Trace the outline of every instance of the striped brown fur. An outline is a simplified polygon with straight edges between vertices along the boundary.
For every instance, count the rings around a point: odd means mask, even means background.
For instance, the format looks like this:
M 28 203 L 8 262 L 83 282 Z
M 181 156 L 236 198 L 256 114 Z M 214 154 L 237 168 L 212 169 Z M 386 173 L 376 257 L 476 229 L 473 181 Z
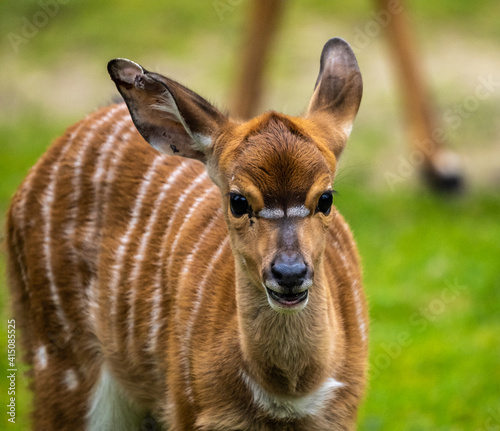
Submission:
M 126 59 L 110 62 L 109 72 L 127 103 L 102 108 L 66 131 L 34 166 L 12 200 L 7 229 L 9 280 L 28 362 L 33 364 L 34 430 L 144 430 L 154 420 L 160 430 L 354 430 L 357 409 L 364 390 L 367 348 L 367 315 L 356 248 L 348 226 L 335 208 L 320 211 L 319 201 L 332 184 L 338 159 L 361 99 L 361 79 L 353 53 L 344 41 L 334 38 L 324 46 L 319 80 L 306 116 L 301 118 L 268 112 L 244 124 L 225 117 L 196 94 L 169 79 L 148 72 Z M 281 258 L 304 266 L 308 275 L 275 275 Z M 236 215 L 231 198 L 236 193 L 246 198 L 249 213 Z

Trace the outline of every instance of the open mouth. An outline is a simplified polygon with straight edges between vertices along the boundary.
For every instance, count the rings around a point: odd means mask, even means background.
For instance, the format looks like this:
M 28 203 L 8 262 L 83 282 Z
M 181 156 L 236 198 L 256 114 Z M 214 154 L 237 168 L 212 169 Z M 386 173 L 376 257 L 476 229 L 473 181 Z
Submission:
M 307 299 L 308 295 L 308 289 L 298 293 L 279 293 L 273 290 L 266 287 L 268 294 L 270 298 L 278 303 L 282 306 L 287 307 L 293 307 L 301 303 Z

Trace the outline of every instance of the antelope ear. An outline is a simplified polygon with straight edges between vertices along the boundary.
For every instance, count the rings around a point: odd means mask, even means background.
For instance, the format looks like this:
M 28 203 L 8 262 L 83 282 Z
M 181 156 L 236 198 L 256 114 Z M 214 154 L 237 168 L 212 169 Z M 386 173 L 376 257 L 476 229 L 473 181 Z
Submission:
M 135 125 L 145 140 L 160 152 L 187 157 L 206 162 L 207 151 L 211 148 L 212 141 L 222 125 L 227 121 L 226 117 L 202 97 L 176 82 L 161 75 L 149 72 L 136 63 L 126 59 L 113 59 L 108 64 L 108 71 L 117 88 L 125 100 Z
M 351 131 L 353 122 L 358 110 L 361 100 L 363 87 L 361 75 L 354 52 L 345 40 L 338 38 L 333 38 L 326 43 L 321 54 L 319 74 L 315 85 L 315 89 L 307 111 L 306 117 L 317 121 L 324 129 L 332 150 L 338 158 Z

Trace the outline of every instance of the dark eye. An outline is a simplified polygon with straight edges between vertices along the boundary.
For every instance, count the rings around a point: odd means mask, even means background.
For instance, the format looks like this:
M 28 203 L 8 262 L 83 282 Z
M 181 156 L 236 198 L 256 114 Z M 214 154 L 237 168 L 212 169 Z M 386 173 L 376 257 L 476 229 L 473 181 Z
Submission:
M 332 205 L 333 199 L 331 190 L 322 194 L 319 199 L 316 211 L 324 214 L 327 215 L 330 213 Z
M 243 196 L 239 194 L 234 193 L 230 193 L 230 205 L 231 211 L 234 216 L 239 217 L 249 213 L 250 208 L 247 199 Z

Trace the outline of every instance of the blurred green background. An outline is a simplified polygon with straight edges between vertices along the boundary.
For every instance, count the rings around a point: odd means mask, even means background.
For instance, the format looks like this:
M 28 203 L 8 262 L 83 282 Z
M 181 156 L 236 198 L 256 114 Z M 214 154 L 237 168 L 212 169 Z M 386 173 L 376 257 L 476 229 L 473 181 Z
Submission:
M 432 195 L 419 181 L 418 166 L 398 171 L 411 152 L 396 77 L 382 29 L 356 50 L 365 85 L 363 102 L 339 170 L 336 203 L 349 222 L 357 240 L 363 262 L 365 286 L 371 309 L 371 379 L 359 420 L 359 430 L 500 430 L 500 107 L 500 3 L 496 0 L 422 0 L 406 2 L 421 55 L 421 67 L 426 71 L 438 111 L 437 118 L 447 130 L 449 142 L 463 159 L 466 173 L 466 192 L 452 198 Z M 122 56 L 178 80 L 223 108 L 229 103 L 251 0 L 181 1 L 3 0 L 0 4 L 0 221 L 3 225 L 10 198 L 28 170 L 53 139 L 88 112 L 111 101 L 117 93 L 106 72 L 107 60 Z M 306 108 L 316 77 L 322 45 L 332 36 L 341 36 L 353 44 L 374 17 L 374 4 L 367 0 L 336 2 L 326 0 L 289 1 L 269 65 L 263 109 L 274 109 L 298 115 Z M 0 257 L 0 342 L 1 350 L 0 429 L 27 430 L 30 397 L 19 365 L 17 384 L 17 424 L 7 423 L 7 321 L 10 317 L 3 252 Z M 492 82 L 490 95 L 452 124 L 448 117 L 465 105 L 484 78 Z M 401 181 L 390 185 L 386 174 L 395 174 Z

